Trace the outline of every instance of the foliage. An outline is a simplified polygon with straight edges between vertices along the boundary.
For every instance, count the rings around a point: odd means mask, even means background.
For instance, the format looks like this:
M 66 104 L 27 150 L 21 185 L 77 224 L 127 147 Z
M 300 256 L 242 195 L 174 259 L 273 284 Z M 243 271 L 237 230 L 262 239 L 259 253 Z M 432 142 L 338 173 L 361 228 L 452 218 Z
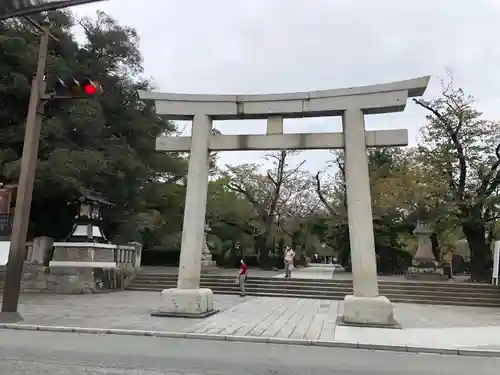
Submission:
M 411 211 L 410 203 L 415 191 L 415 176 L 410 167 L 406 153 L 398 149 L 381 149 L 377 150 L 369 150 L 367 154 L 369 165 L 370 180 L 372 197 L 372 209 L 376 252 L 383 261 L 379 266 L 379 271 L 384 273 L 399 272 L 402 266 L 401 262 L 407 263 L 405 248 L 402 237 L 411 231 Z M 329 234 L 327 241 L 338 253 L 341 264 L 345 267 L 350 268 L 350 252 L 347 207 L 347 192 L 346 188 L 343 153 L 335 151 L 333 162 L 337 170 L 334 176 L 328 181 L 321 180 L 319 172 L 315 177 L 317 194 L 329 214 Z M 330 188 L 323 187 L 330 182 Z
M 97 99 L 69 100 L 48 102 L 43 123 L 30 228 L 31 235 L 48 235 L 59 239 L 66 236 L 75 212 L 66 204 L 75 200 L 80 187 L 94 189 L 100 192 L 116 205 L 106 213 L 105 230 L 118 241 L 141 240 L 142 232 L 153 237 L 173 204 L 178 212 L 182 193 L 174 182 L 185 175 L 185 162 L 177 156 L 155 153 L 155 137 L 160 134 L 173 132 L 174 126 L 156 116 L 152 107 L 140 102 L 136 93 L 138 89 L 151 89 L 151 84 L 139 75 L 142 71 L 137 31 L 121 25 L 104 13 L 98 12 L 96 19 L 83 19 L 78 22 L 85 32 L 86 43 L 78 44 L 70 29 L 77 24 L 69 12 L 52 12 L 50 16 L 52 33 L 59 41 L 50 41 L 47 71 L 48 90 L 58 76 L 65 79 L 72 77 L 90 77 L 100 82 L 105 93 Z M 38 42 L 34 28 L 26 20 L 5 22 L 0 29 L 0 147 L 0 179 L 3 183 L 17 180 L 23 143 L 24 124 L 28 103 L 31 78 L 35 70 Z
M 274 254 L 276 245 L 276 233 L 284 230 L 284 224 L 292 211 L 300 208 L 301 193 L 307 190 L 303 187 L 310 183 L 308 179 L 304 179 L 301 169 L 303 162 L 295 167 L 290 167 L 288 163 L 291 152 L 287 151 L 280 151 L 275 153 L 271 153 L 266 156 L 268 162 L 272 162 L 273 168 L 262 174 L 259 165 L 252 165 L 228 166 L 220 173 L 229 182 L 226 187 L 251 204 L 251 211 L 248 217 L 248 227 L 246 233 L 253 236 L 256 250 L 259 254 L 260 263 L 262 267 L 269 267 L 269 248 Z M 281 244 L 279 252 L 282 252 L 283 243 L 278 240 Z
M 500 197 L 498 193 L 500 185 L 500 127 L 498 122 L 483 119 L 482 114 L 473 107 L 474 98 L 465 94 L 462 89 L 454 89 L 451 80 L 443 88 L 442 97 L 432 101 L 415 100 L 416 103 L 428 111 L 427 123 L 422 130 L 423 142 L 418 149 L 418 159 L 423 167 L 429 170 L 434 181 L 442 181 L 446 186 L 447 190 L 443 197 L 446 215 L 453 216 L 461 226 L 470 248 L 472 277 L 477 280 L 487 279 L 491 260 L 491 242 L 495 233 L 494 223 L 500 216 Z

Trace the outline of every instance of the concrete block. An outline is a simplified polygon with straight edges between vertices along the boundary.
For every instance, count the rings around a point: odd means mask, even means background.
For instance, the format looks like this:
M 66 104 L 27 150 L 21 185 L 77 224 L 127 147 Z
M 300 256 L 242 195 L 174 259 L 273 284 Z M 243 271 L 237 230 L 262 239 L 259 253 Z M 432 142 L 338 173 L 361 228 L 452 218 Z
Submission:
M 445 355 L 458 355 L 459 353 L 459 349 L 455 348 L 435 348 L 425 347 L 411 346 L 407 346 L 407 352 L 414 353 L 436 354 Z
M 187 332 L 189 333 L 184 333 L 184 338 L 191 339 L 202 340 L 206 340 L 211 341 L 209 340 L 221 341 L 225 341 L 228 336 L 224 335 L 215 334 L 199 333 Z
M 224 339 L 227 341 L 245 342 L 260 343 L 273 343 L 274 338 L 269 337 L 255 336 L 247 336 L 239 335 L 235 336 L 229 335 Z
M 404 345 L 394 345 L 374 344 L 370 344 L 358 343 L 358 349 L 377 351 L 384 351 L 403 352 L 407 352 L 407 347 Z
M 313 340 L 312 342 L 312 346 L 332 347 L 336 348 L 349 349 L 358 349 L 360 345 L 356 342 L 345 342 L 333 341 L 317 340 Z
M 283 118 L 280 116 L 272 116 L 267 119 L 267 134 L 283 134 Z
M 193 317 L 205 317 L 215 313 L 213 299 L 213 294 L 211 290 L 206 288 L 194 289 L 185 289 L 174 288 L 163 290 L 160 295 L 160 308 L 155 312 L 150 315 L 154 316 L 175 317 L 182 317 L 186 318 Z
M 227 102 L 223 101 L 214 101 L 210 102 L 188 101 L 156 101 L 156 113 L 166 118 L 176 120 L 182 120 L 191 119 L 198 113 L 202 113 L 210 116 L 219 117 L 228 117 L 233 118 L 238 116 L 238 107 L 236 101 Z
M 286 93 L 264 94 L 258 94 L 238 95 L 235 99 L 239 102 L 269 102 L 278 101 L 301 100 L 309 100 L 310 92 L 293 92 L 291 93 Z
M 294 114 L 298 116 L 303 112 L 303 100 L 283 100 L 281 101 L 272 101 L 250 102 L 243 102 L 243 111 L 244 115 L 257 116 L 261 116 L 264 114 L 270 115 L 275 114 Z
M 459 355 L 467 356 L 486 357 L 500 357 L 500 350 L 486 350 L 466 349 L 459 349 L 458 352 Z
M 301 346 L 312 346 L 313 344 L 313 340 L 300 339 L 292 338 L 288 338 L 272 337 L 274 338 L 270 338 L 269 343 L 278 344 L 292 345 Z
M 182 332 L 158 332 L 157 337 L 170 338 L 182 338 L 184 339 L 189 338 L 186 333 Z
M 342 322 L 348 325 L 354 325 L 380 327 L 396 326 L 397 323 L 394 317 L 394 313 L 393 306 L 389 299 L 383 296 L 373 297 L 359 297 L 351 295 L 347 295 L 344 300 L 344 310 L 342 318 Z

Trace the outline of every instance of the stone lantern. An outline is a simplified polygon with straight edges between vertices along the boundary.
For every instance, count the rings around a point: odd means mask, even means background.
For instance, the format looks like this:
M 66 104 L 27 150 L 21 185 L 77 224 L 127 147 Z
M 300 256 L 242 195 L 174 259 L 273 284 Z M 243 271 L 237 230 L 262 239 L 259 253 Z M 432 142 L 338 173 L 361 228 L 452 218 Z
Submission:
M 105 200 L 96 192 L 86 189 L 80 189 L 81 194 L 78 200 L 78 213 L 75 217 L 75 224 L 72 232 L 66 241 L 69 242 L 84 242 L 105 243 L 109 243 L 100 227 L 102 221 L 101 208 L 104 207 L 111 207 L 113 204 Z
M 417 236 L 418 242 L 418 248 L 416 253 L 413 258 L 412 266 L 408 267 L 406 277 L 427 280 L 441 280 L 444 278 L 442 269 L 438 267 L 438 264 L 432 251 L 432 242 L 430 237 L 433 232 L 432 228 L 426 221 L 419 220 L 413 233 Z
M 423 262 L 433 262 L 436 260 L 432 251 L 432 243 L 430 237 L 433 231 L 431 226 L 424 221 L 421 220 L 417 222 L 417 225 L 413 233 L 417 236 L 418 242 L 418 248 L 416 253 L 413 258 L 413 262 L 417 264 Z
M 212 255 L 209 249 L 207 242 L 207 235 L 211 230 L 211 229 L 208 223 L 205 226 L 204 241 L 204 245 L 202 250 L 201 261 L 202 268 L 207 268 L 215 266 L 215 261 L 212 260 Z

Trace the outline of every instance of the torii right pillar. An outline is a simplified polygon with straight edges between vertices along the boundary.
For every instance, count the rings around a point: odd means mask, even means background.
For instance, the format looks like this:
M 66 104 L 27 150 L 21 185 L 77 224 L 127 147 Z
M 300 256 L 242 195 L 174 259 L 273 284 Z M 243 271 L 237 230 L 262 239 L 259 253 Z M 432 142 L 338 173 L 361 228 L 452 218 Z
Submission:
M 344 309 L 341 322 L 348 324 L 363 325 L 391 326 L 396 324 L 394 317 L 392 304 L 387 297 L 379 295 L 377 273 L 375 246 L 372 213 L 368 162 L 366 148 L 364 114 L 361 109 L 351 108 L 345 110 L 342 119 L 345 144 L 344 148 L 345 156 L 345 175 L 347 191 L 347 200 L 351 261 L 353 277 L 353 295 L 347 295 L 344 300 Z

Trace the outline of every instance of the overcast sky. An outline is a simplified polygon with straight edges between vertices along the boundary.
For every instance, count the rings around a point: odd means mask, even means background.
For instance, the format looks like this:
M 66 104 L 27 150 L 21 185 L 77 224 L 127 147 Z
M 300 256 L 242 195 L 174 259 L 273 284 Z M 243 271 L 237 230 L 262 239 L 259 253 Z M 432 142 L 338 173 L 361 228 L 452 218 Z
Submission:
M 489 119 L 500 118 L 500 21 L 500 0 L 273 0 L 109 0 L 104 2 L 73 8 L 78 16 L 94 16 L 97 9 L 103 10 L 122 23 L 136 28 L 140 35 L 146 75 L 154 78 L 159 91 L 167 92 L 228 94 L 292 92 L 376 84 L 428 75 L 433 77 L 425 98 L 431 99 L 439 95 L 439 78 L 446 76 L 447 68 L 453 72 L 456 84 L 477 97 L 479 107 Z M 412 145 L 417 141 L 419 128 L 424 122 L 424 112 L 410 102 L 405 111 L 397 114 L 368 116 L 366 120 L 367 129 L 408 128 Z M 285 132 L 320 132 L 340 130 L 340 118 L 285 120 Z M 226 134 L 265 133 L 265 121 L 215 122 L 215 126 Z M 262 152 L 236 152 L 222 154 L 222 163 L 237 163 L 257 161 L 263 156 Z M 328 154 L 324 151 L 302 153 L 311 171 L 323 168 Z

